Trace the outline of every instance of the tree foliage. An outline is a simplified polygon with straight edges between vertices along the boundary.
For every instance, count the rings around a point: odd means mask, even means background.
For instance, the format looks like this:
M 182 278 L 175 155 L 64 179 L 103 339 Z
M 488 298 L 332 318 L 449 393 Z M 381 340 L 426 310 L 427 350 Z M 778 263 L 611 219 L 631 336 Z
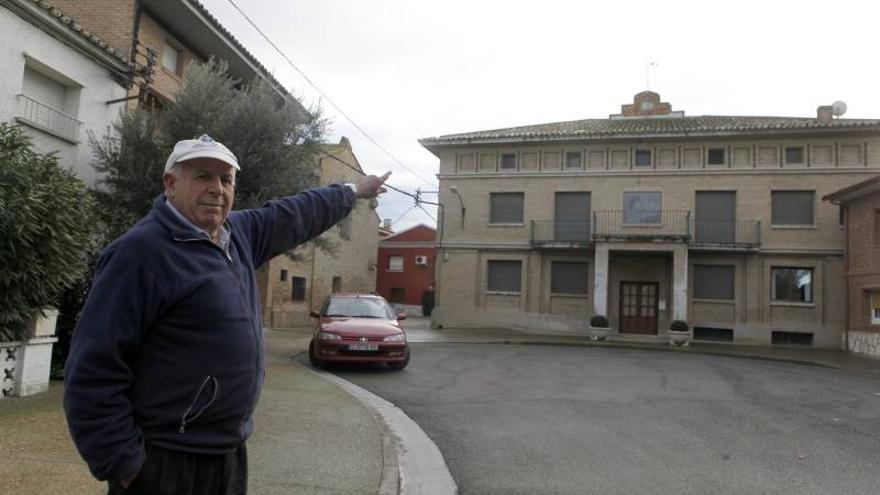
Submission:
M 25 326 L 43 308 L 57 305 L 60 294 L 79 280 L 87 265 L 88 257 L 94 249 L 94 203 L 83 182 L 72 171 L 61 168 L 54 154 L 41 154 L 34 151 L 29 137 L 18 127 L 0 123 L 0 268 L 0 340 L 18 340 L 25 337 Z
M 175 99 L 164 112 L 156 114 L 140 111 L 124 114 L 114 123 L 113 132 L 99 140 L 92 139 L 97 156 L 95 168 L 105 176 L 100 182 L 97 194 L 112 234 L 118 235 L 149 211 L 153 200 L 162 190 L 161 179 L 165 161 L 174 143 L 206 133 L 224 144 L 238 157 L 241 169 L 237 177 L 235 208 L 249 208 L 261 206 L 266 200 L 291 194 L 316 184 L 317 153 L 327 125 L 317 109 L 306 109 L 292 96 L 279 94 L 273 87 L 259 78 L 246 85 L 228 75 L 226 63 L 212 61 L 206 64 L 191 66 Z

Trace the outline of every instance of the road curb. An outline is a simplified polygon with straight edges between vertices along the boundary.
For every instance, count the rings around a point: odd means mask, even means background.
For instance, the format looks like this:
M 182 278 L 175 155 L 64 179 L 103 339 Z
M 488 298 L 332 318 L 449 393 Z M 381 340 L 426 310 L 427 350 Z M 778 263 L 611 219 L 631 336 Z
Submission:
M 301 364 L 297 364 L 310 372 L 338 386 L 360 401 L 363 406 L 369 411 L 375 423 L 382 433 L 383 449 L 383 471 L 378 494 L 383 495 L 456 495 L 458 490 L 439 449 L 423 430 L 397 406 L 362 388 L 331 373 L 315 370 Z

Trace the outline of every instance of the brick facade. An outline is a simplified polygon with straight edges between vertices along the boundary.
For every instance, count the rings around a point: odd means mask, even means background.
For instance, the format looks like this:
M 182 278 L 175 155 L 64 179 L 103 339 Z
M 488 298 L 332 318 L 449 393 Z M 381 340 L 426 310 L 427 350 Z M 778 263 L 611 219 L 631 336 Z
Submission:
M 413 313 L 420 312 L 424 291 L 433 290 L 434 280 L 434 268 L 436 264 L 436 232 L 433 228 L 423 225 L 418 225 L 407 230 L 379 241 L 377 264 L 377 292 L 392 303 L 407 306 L 407 310 Z M 399 271 L 390 265 L 390 260 L 393 256 L 404 261 Z
M 848 333 L 843 340 L 848 349 L 854 352 L 880 357 L 880 324 L 872 322 L 872 297 L 880 293 L 880 175 L 828 195 L 826 199 L 840 204 L 843 209 L 846 252 L 845 272 L 847 284 L 848 313 L 847 326 Z
M 50 0 L 50 3 L 74 19 L 86 29 L 93 32 L 113 46 L 127 55 L 131 53 L 132 39 L 134 31 L 136 7 L 134 0 Z

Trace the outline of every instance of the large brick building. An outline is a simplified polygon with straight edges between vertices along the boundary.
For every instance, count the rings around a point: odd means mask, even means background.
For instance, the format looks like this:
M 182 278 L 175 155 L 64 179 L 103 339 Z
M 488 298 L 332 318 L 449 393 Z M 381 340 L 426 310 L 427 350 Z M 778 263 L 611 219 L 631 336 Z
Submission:
M 844 338 L 845 348 L 857 353 L 880 357 L 880 175 L 826 195 L 823 199 L 841 206 L 845 233 L 845 267 L 847 306 L 846 332 Z
M 838 208 L 817 198 L 877 174 L 880 169 L 880 120 L 833 119 L 830 107 L 820 107 L 815 118 L 716 116 L 686 116 L 661 100 L 658 94 L 644 91 L 608 119 L 591 119 L 457 134 L 421 139 L 421 144 L 440 158 L 440 197 L 444 213 L 434 323 L 458 326 L 509 325 L 567 332 L 584 332 L 591 314 L 607 315 L 616 338 L 663 338 L 672 320 L 685 320 L 693 326 L 693 338 L 757 344 L 805 344 L 826 347 L 840 347 L 845 321 L 843 239 Z

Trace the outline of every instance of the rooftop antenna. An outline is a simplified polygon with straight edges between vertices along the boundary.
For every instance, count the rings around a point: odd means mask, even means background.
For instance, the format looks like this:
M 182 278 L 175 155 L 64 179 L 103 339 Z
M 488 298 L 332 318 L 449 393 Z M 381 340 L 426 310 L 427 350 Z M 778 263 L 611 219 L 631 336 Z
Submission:
M 646 89 L 650 91 L 650 70 L 652 67 L 656 67 L 659 65 L 658 63 L 653 61 L 649 61 L 646 65 L 645 72 L 646 70 Z
M 832 115 L 838 118 L 845 114 L 847 110 L 847 106 L 845 102 L 839 100 L 832 103 Z

